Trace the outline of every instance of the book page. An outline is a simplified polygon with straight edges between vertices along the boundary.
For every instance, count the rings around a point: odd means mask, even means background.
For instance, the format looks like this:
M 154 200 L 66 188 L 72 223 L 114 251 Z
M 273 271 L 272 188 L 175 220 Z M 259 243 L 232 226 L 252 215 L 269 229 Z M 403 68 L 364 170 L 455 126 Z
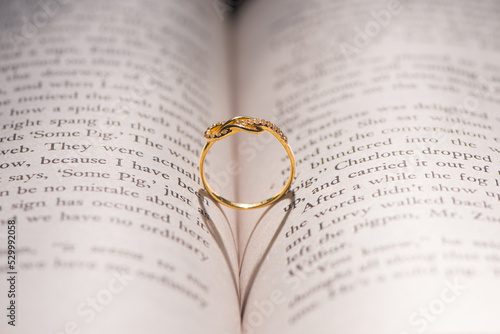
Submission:
M 0 54 L 0 246 L 2 279 L 0 284 L 2 312 L 0 333 L 237 333 L 240 325 L 236 273 L 237 260 L 234 242 L 226 220 L 234 221 L 230 211 L 226 215 L 203 193 L 198 168 L 200 152 L 205 142 L 203 134 L 211 119 L 228 118 L 226 43 L 224 23 L 209 1 L 58 1 L 14 1 L 2 4 Z M 211 154 L 206 161 L 208 166 L 223 170 L 222 160 Z M 234 185 L 210 179 L 231 195 Z
M 371 1 L 278 1 L 250 2 L 241 12 L 239 31 L 240 79 L 240 113 L 268 119 L 277 124 L 288 137 L 297 161 L 296 179 L 292 185 L 292 195 L 268 210 L 241 214 L 240 245 L 244 245 L 255 223 L 259 222 L 249 242 L 242 269 L 243 313 L 243 333 L 500 333 L 498 314 L 500 307 L 500 117 L 500 71 L 498 35 L 500 8 L 497 2 Z M 258 192 L 271 187 L 277 192 L 288 172 L 286 156 L 280 146 L 272 154 L 281 158 L 263 165 L 257 157 L 247 163 L 260 172 L 261 180 L 257 183 L 242 176 L 239 187 L 246 192 Z

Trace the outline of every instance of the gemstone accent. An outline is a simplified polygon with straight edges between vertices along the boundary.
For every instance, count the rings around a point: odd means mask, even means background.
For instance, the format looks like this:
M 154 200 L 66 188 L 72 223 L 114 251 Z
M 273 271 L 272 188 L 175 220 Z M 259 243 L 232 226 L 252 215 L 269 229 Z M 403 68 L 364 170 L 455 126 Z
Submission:
M 269 121 L 262 119 L 246 118 L 225 122 L 219 122 L 210 126 L 205 132 L 203 136 L 207 139 L 219 139 L 232 132 L 231 127 L 233 126 L 242 127 L 254 131 L 256 130 L 261 131 L 262 127 L 266 127 L 272 132 L 276 133 L 285 143 L 288 143 L 288 138 L 284 134 L 279 127 Z

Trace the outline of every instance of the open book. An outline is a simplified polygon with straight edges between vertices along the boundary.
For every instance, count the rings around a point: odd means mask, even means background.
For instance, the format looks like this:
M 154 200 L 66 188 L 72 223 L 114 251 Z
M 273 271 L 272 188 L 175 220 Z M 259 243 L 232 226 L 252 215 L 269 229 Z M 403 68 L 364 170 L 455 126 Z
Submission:
M 265 0 L 244 2 L 233 19 L 224 1 L 141 1 L 44 0 L 3 2 L 0 12 L 0 269 L 1 333 L 212 333 L 216 334 L 335 333 L 500 333 L 500 7 L 497 1 L 331 1 Z M 207 126 L 238 115 L 257 117 L 275 122 L 289 139 L 297 161 L 297 174 L 289 193 L 271 207 L 243 212 L 220 206 L 203 191 L 197 166 Z M 238 134 L 215 144 L 206 159 L 208 182 L 227 198 L 244 202 L 259 201 L 279 191 L 288 175 L 287 157 L 280 144 L 261 135 Z

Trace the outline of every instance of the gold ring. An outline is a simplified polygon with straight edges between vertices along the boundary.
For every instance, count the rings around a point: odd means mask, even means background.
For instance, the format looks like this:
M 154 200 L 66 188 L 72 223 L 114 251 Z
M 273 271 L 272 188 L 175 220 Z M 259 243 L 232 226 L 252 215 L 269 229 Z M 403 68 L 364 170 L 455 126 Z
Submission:
M 204 135 L 207 141 L 201 153 L 200 162 L 200 172 L 203 185 L 207 191 L 218 202 L 229 207 L 239 209 L 252 209 L 262 207 L 270 204 L 276 201 L 287 192 L 294 178 L 295 170 L 295 159 L 292 151 L 288 143 L 288 139 L 278 127 L 272 123 L 266 120 L 243 116 L 237 116 L 225 122 L 220 122 L 209 127 L 206 131 Z M 263 201 L 249 204 L 245 203 L 239 203 L 228 200 L 216 193 L 208 183 L 205 176 L 204 169 L 204 163 L 206 155 L 215 142 L 241 131 L 254 134 L 262 134 L 264 130 L 270 132 L 281 144 L 288 155 L 291 165 L 289 179 L 279 193 Z

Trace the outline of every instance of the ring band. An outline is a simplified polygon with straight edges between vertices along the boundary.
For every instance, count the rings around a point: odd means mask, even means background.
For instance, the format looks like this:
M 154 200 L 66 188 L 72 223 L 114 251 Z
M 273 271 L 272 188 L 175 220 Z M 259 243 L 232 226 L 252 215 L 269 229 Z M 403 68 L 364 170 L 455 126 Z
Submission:
M 220 122 L 209 127 L 204 134 L 207 141 L 201 153 L 200 162 L 200 172 L 203 185 L 207 191 L 212 197 L 220 203 L 229 207 L 239 209 L 250 209 L 259 208 L 270 204 L 276 201 L 287 192 L 294 178 L 295 170 L 295 159 L 292 151 L 288 143 L 288 139 L 278 127 L 272 123 L 268 121 L 245 116 L 237 116 L 225 122 Z M 270 132 L 281 144 L 288 155 L 291 165 L 289 179 L 279 193 L 263 201 L 254 203 L 239 203 L 228 200 L 216 193 L 208 183 L 205 176 L 204 169 L 204 163 L 206 155 L 212 146 L 218 141 L 231 135 L 241 131 L 254 134 L 261 134 L 264 130 Z

